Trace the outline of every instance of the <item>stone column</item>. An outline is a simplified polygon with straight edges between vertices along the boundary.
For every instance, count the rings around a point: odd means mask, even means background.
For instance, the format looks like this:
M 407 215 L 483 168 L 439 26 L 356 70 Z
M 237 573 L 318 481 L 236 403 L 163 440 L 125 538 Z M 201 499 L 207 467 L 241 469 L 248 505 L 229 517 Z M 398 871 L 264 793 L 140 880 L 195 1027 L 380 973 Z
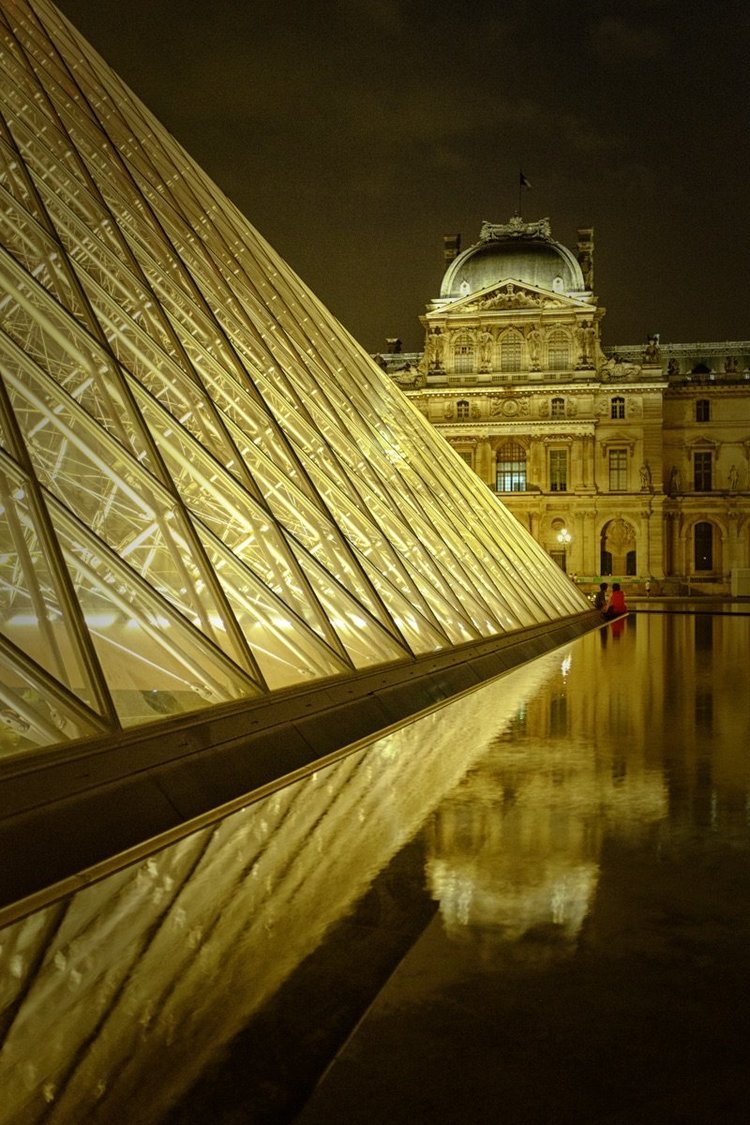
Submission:
M 494 485 L 493 472 L 494 460 L 490 443 L 488 439 L 481 439 L 477 442 L 475 456 L 475 470 L 477 474 L 483 482 L 491 487 Z

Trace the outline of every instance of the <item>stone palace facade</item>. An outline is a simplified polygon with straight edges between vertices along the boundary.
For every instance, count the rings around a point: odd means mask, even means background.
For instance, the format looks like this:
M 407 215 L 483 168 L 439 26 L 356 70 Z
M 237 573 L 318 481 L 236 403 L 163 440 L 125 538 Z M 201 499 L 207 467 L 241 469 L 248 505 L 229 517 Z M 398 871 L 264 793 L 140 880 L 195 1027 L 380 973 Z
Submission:
M 630 589 L 663 592 L 745 593 L 750 565 L 750 341 L 664 345 L 656 335 L 640 346 L 603 347 L 600 330 L 605 311 L 593 291 L 593 230 L 580 229 L 575 253 L 553 239 L 548 220 L 526 222 L 516 215 L 506 224 L 483 223 L 477 243 L 460 252 L 460 238 L 445 239 L 446 268 L 439 296 L 430 302 L 424 317 L 425 351 L 405 355 L 396 340 L 376 359 L 452 446 L 565 570 L 587 583 L 606 576 L 625 578 Z

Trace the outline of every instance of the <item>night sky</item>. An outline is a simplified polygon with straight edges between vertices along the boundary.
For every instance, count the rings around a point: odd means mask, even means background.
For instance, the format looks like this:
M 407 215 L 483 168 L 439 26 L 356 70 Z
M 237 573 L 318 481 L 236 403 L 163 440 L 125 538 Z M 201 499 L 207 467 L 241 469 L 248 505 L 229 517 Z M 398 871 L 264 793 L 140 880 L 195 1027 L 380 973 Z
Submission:
M 519 167 L 533 185 L 521 198 L 524 218 L 550 217 L 554 237 L 574 248 L 577 226 L 595 227 L 595 291 L 608 312 L 603 325 L 606 344 L 636 343 L 657 331 L 664 343 L 749 338 L 748 267 L 750 256 L 750 6 L 739 0 L 542 0 L 470 0 L 449 4 L 432 0 L 130 0 L 126 5 L 98 0 L 64 0 L 58 5 L 367 350 L 381 350 L 387 336 L 400 336 L 406 350 L 421 348 L 420 313 L 440 289 L 443 235 L 461 232 L 464 248 L 476 241 L 481 221 L 505 222 L 517 207 Z

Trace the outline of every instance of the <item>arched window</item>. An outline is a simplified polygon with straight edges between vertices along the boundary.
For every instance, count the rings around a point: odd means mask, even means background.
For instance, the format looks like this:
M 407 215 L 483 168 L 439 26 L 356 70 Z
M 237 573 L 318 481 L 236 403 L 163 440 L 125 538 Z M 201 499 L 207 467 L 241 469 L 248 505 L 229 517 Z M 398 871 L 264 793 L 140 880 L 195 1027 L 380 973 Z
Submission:
M 475 371 L 475 352 L 473 340 L 468 333 L 462 333 L 455 339 L 454 350 L 454 371 L 457 373 L 468 373 Z
M 569 339 L 565 333 L 561 331 L 555 331 L 550 336 L 548 342 L 548 365 L 550 370 L 567 370 L 570 366 L 570 343 Z
M 519 442 L 508 442 L 497 452 L 496 471 L 496 487 L 498 492 L 513 492 L 526 490 L 526 450 Z
M 707 399 L 701 399 L 696 401 L 695 406 L 695 420 L 698 422 L 708 422 L 710 419 L 710 401 Z
M 625 419 L 625 399 L 621 396 L 616 396 L 611 399 L 611 419 Z
M 565 400 L 561 397 L 554 397 L 551 401 L 551 418 L 565 418 Z
M 713 527 L 708 521 L 697 522 L 694 528 L 694 571 L 713 571 Z
M 468 400 L 459 400 L 456 405 L 456 415 L 459 420 L 463 419 L 464 420 L 470 418 L 470 406 Z
M 515 332 L 508 332 L 502 338 L 500 344 L 500 370 L 503 372 L 516 372 L 521 370 L 522 360 L 522 340 L 519 334 Z

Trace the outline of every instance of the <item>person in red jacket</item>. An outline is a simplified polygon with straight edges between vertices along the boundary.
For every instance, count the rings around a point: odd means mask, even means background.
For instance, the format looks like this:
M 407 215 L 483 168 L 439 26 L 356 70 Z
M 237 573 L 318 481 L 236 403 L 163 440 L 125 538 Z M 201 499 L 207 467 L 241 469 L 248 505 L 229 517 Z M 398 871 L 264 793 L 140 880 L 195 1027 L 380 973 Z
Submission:
M 606 610 L 604 616 L 610 618 L 619 616 L 627 612 L 627 607 L 625 601 L 624 594 L 619 583 L 615 582 L 612 586 L 612 590 L 608 605 Z

